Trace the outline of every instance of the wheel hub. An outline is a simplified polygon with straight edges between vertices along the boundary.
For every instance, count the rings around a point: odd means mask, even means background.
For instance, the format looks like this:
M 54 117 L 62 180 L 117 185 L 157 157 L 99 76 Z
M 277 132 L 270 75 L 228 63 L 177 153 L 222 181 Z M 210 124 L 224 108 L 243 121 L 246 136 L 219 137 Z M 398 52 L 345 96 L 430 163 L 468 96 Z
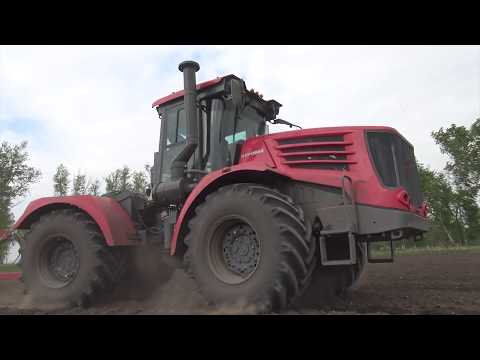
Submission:
M 223 241 L 223 258 L 228 269 L 244 278 L 249 276 L 256 270 L 259 260 L 259 244 L 254 231 L 248 224 L 239 224 L 232 227 L 226 232 Z
M 47 255 L 47 268 L 50 274 L 57 280 L 64 283 L 68 282 L 77 274 L 79 267 L 78 255 L 72 243 L 65 239 L 57 239 Z

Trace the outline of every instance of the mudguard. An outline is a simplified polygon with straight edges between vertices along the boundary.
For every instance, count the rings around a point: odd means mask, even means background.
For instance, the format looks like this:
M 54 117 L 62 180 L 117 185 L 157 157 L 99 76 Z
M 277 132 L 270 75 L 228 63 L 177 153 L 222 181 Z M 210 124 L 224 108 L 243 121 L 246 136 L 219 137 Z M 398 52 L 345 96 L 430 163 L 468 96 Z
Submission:
M 287 176 L 282 172 L 278 171 L 277 166 L 263 137 L 249 139 L 243 146 L 241 151 L 240 162 L 235 165 L 227 167 L 214 171 L 203 177 L 186 199 L 181 209 L 176 221 L 170 245 L 170 254 L 174 255 L 176 251 L 177 242 L 182 229 L 186 226 L 185 220 L 188 219 L 188 214 L 195 208 L 198 201 L 206 194 L 217 189 L 219 187 L 229 183 L 236 183 L 243 179 L 253 179 L 257 176 Z
M 86 213 L 97 223 L 109 246 L 119 246 L 138 245 L 138 241 L 133 240 L 136 231 L 134 225 L 126 211 L 113 199 L 106 197 L 98 197 L 87 195 L 81 195 L 79 196 L 51 197 L 41 198 L 31 202 L 22 215 L 13 226 L 12 230 L 21 229 L 28 229 L 32 223 L 41 215 L 57 209 L 72 208 L 76 208 L 82 210 Z

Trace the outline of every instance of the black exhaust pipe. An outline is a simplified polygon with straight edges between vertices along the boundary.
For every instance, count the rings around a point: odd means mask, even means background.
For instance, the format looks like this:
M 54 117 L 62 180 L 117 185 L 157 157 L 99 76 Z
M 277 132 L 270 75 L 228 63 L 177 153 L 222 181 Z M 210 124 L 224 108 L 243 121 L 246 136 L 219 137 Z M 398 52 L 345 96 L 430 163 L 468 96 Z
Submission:
M 199 64 L 193 61 L 184 61 L 179 66 L 179 70 L 183 72 L 184 82 L 184 106 L 186 118 L 186 130 L 187 134 L 186 145 L 182 152 L 172 161 L 171 170 L 172 180 L 176 180 L 182 178 L 184 175 L 186 165 L 189 160 L 195 151 L 199 143 L 199 135 L 197 114 L 198 114 L 196 99 L 197 98 L 196 83 L 196 73 L 200 68 Z
M 199 143 L 199 127 L 197 103 L 196 78 L 195 74 L 200 68 L 199 64 L 193 61 L 184 61 L 179 66 L 179 70 L 183 72 L 184 80 L 184 107 L 186 118 L 186 144 L 183 150 L 176 156 L 171 165 L 171 181 L 166 183 L 159 183 L 155 185 L 152 192 L 152 196 L 157 203 L 161 205 L 166 205 L 178 203 L 182 198 L 191 188 L 185 176 L 186 165 L 195 151 Z

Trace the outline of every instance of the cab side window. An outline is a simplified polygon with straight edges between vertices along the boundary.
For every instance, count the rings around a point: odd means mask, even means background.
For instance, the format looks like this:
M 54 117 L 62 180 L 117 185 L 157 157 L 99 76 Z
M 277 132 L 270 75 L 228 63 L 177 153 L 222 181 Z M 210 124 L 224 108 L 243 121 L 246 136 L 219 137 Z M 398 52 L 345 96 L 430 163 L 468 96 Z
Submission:
M 186 118 L 184 109 L 177 109 L 179 110 L 174 110 L 168 114 L 167 121 L 167 134 L 166 145 L 167 147 L 173 145 L 186 142 Z
M 165 122 L 166 139 L 162 157 L 161 176 L 160 178 L 162 182 L 170 181 L 171 177 L 171 169 L 170 169 L 172 162 L 181 151 L 186 143 L 186 119 L 185 112 L 183 108 L 176 107 L 166 112 Z

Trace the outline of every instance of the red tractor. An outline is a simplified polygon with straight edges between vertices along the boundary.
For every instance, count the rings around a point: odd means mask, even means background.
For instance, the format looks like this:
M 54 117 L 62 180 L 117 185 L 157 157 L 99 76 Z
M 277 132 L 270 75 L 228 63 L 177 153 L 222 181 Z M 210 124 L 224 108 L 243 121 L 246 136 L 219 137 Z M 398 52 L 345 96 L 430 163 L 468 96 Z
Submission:
M 137 271 L 129 263 L 129 252 L 138 247 L 182 259 L 186 271 L 195 281 L 206 300 L 215 305 L 243 304 L 267 311 L 285 308 L 304 293 L 315 278 L 327 273 L 336 292 L 348 288 L 359 278 L 366 262 L 393 261 L 393 241 L 408 238 L 421 239 L 426 229 L 426 206 L 421 192 L 413 146 L 395 130 L 388 127 L 360 126 L 317 128 L 268 134 L 268 123 L 297 126 L 277 117 L 281 104 L 274 100 L 265 100 L 255 92 L 247 90 L 244 81 L 232 74 L 196 85 L 196 76 L 199 66 L 195 61 L 185 61 L 178 66 L 184 77 L 184 89 L 155 101 L 153 105 L 161 119 L 159 151 L 154 153 L 154 164 L 151 171 L 151 185 L 144 194 L 127 192 L 100 196 L 74 196 L 42 198 L 31 202 L 11 230 L 27 230 L 21 245 L 22 281 L 34 301 L 68 304 L 87 304 L 122 282 L 123 273 Z M 384 240 L 391 245 L 392 257 L 376 260 L 370 253 L 370 243 Z

